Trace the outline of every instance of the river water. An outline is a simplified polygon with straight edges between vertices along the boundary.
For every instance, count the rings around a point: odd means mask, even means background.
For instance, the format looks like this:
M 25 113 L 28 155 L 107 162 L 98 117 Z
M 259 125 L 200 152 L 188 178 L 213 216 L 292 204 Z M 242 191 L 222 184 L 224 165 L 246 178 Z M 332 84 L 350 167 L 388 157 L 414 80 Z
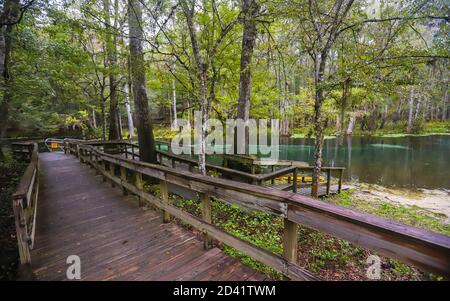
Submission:
M 346 181 L 355 181 L 391 187 L 439 189 L 450 189 L 450 136 L 437 135 L 435 136 L 403 137 L 399 138 L 369 137 L 344 137 L 340 139 L 326 139 L 324 147 L 323 158 L 325 166 L 339 166 L 347 168 L 344 175 Z M 314 139 L 302 139 L 288 138 L 280 141 L 280 159 L 303 161 L 313 163 L 314 159 Z

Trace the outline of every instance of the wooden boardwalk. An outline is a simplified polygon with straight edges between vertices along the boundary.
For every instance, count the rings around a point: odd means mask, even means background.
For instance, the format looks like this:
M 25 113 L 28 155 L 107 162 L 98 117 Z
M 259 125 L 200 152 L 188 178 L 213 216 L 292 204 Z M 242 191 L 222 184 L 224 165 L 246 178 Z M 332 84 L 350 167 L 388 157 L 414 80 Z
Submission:
M 173 223 L 163 224 L 161 215 L 155 211 L 138 208 L 138 201 L 132 196 L 124 197 L 119 188 L 111 188 L 110 183 L 103 183 L 102 178 L 95 175 L 94 170 L 80 163 L 75 157 L 57 153 L 42 153 L 40 157 L 42 170 L 39 201 L 37 211 L 37 224 L 35 244 L 31 254 L 32 261 L 31 265 L 34 276 L 39 280 L 66 280 L 66 271 L 69 265 L 65 262 L 69 255 L 78 255 L 81 260 L 81 280 L 264 280 L 265 276 L 244 265 L 234 258 L 228 256 L 219 249 L 203 250 L 203 243 L 191 232 Z

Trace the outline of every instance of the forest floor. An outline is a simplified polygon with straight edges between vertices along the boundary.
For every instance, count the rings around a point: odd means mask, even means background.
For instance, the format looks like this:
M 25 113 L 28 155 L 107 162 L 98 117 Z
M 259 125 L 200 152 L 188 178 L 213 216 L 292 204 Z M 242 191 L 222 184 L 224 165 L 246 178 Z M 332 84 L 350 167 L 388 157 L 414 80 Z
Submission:
M 11 196 L 15 189 L 26 167 L 27 164 L 19 163 L 9 158 L 0 162 L 0 245 L 0 280 L 15 280 L 17 276 L 17 267 L 19 256 L 17 246 L 14 216 L 12 205 Z

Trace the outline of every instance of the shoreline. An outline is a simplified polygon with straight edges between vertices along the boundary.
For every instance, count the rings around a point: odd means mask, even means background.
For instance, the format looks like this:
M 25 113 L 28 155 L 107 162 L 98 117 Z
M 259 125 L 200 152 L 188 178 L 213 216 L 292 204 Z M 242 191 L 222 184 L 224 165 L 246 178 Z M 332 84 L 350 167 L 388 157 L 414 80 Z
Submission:
M 360 133 L 349 135 L 326 135 L 324 138 L 325 140 L 336 139 L 341 136 L 348 137 L 366 137 L 389 138 L 395 138 L 416 137 L 439 136 L 450 136 L 450 132 L 446 132 L 444 133 L 431 133 L 409 134 L 404 133 L 380 134 L 372 134 L 368 133 L 364 134 Z M 308 137 L 307 134 L 294 134 L 290 136 L 287 136 L 287 138 L 296 139 L 316 139 L 313 137 Z
M 411 207 L 416 207 L 430 212 L 436 214 L 445 216 L 445 223 L 450 225 L 450 190 L 446 189 L 425 189 L 421 188 L 414 190 L 403 188 L 390 188 L 374 184 L 361 183 L 352 185 L 356 188 L 353 193 L 355 197 L 377 202 L 378 201 L 401 205 Z

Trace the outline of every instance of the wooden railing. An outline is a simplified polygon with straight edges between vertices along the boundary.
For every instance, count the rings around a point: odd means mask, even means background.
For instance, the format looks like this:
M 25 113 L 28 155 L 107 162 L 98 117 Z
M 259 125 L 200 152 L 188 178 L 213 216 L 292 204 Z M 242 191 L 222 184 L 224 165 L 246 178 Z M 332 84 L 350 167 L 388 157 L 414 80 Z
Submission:
M 26 160 L 30 162 L 25 171 L 20 181 L 16 191 L 12 196 L 12 202 L 15 220 L 16 233 L 21 264 L 28 264 L 31 262 L 30 251 L 33 247 L 36 227 L 36 221 L 37 205 L 39 193 L 39 164 L 38 143 L 14 143 L 12 145 L 14 157 Z
M 207 169 L 227 175 L 225 174 L 234 175 L 246 179 L 246 183 L 251 183 L 259 185 L 263 185 L 269 181 L 275 185 L 275 181 L 281 177 L 288 177 L 288 185 L 282 188 L 284 190 L 296 192 L 299 187 L 309 187 L 312 185 L 305 180 L 308 174 L 312 177 L 314 166 L 303 166 L 299 165 L 294 161 L 281 161 L 275 165 L 270 165 L 272 172 L 267 174 L 255 174 L 255 167 L 259 167 L 264 165 L 264 162 L 256 159 L 246 160 L 245 156 L 231 155 L 226 155 L 224 158 L 224 162 L 228 162 L 232 158 L 247 161 L 251 164 L 252 173 L 241 172 L 228 168 L 228 164 L 225 163 L 224 167 L 213 165 L 207 165 Z M 342 188 L 343 174 L 346 168 L 342 167 L 330 167 L 324 166 L 320 169 L 325 175 L 325 181 L 324 181 L 326 189 L 325 195 L 329 195 L 331 191 L 331 182 L 333 176 L 337 178 L 338 188 L 336 193 L 342 193 Z M 170 143 L 158 140 L 156 141 L 160 158 L 162 157 L 166 157 L 172 161 L 172 166 L 176 162 L 184 158 L 165 152 L 161 152 L 161 145 L 166 146 L 170 151 Z M 188 163 L 185 158 L 184 162 L 194 166 L 198 166 L 198 161 L 192 160 Z M 298 182 L 298 178 L 301 178 L 301 183 Z M 137 143 L 133 147 L 138 148 Z
M 287 165 L 283 166 L 279 169 L 266 174 L 254 174 L 212 164 L 206 164 L 207 173 L 213 173 L 225 178 L 238 181 L 262 186 L 269 182 L 273 185 L 282 177 L 287 178 L 287 184 L 282 186 L 282 190 L 295 192 L 302 187 L 310 187 L 312 184 L 306 181 L 307 174 L 312 174 L 314 167 L 310 166 L 293 166 Z M 125 158 L 139 159 L 139 145 L 135 143 L 131 143 L 127 141 L 92 141 L 88 143 L 104 151 L 104 146 L 117 146 L 109 149 L 108 153 L 125 155 Z M 190 172 L 192 172 L 198 169 L 198 161 L 173 154 L 165 151 L 161 151 L 160 145 L 168 145 L 164 142 L 157 141 L 158 146 L 157 151 L 158 162 L 163 165 L 175 168 L 177 164 L 185 165 Z M 322 170 L 326 175 L 324 183 L 326 190 L 325 194 L 329 195 L 331 191 L 331 186 L 332 176 L 336 176 L 338 183 L 337 193 L 341 193 L 342 189 L 342 179 L 345 168 L 339 167 L 323 167 Z M 67 149 L 72 153 L 76 153 L 76 144 L 82 141 L 69 139 Z
M 203 175 L 160 165 L 144 163 L 117 155 L 105 153 L 98 148 L 102 143 L 77 142 L 71 141 L 77 147 L 69 146 L 67 150 L 75 150 L 81 162 L 88 163 L 113 184 L 122 187 L 124 194 L 132 193 L 138 196 L 142 205 L 145 200 L 164 211 L 164 221 L 168 222 L 172 216 L 196 228 L 205 234 L 205 246 L 211 246 L 211 239 L 215 239 L 240 251 L 293 279 L 300 280 L 313 280 L 317 278 L 297 264 L 298 224 L 318 230 L 387 256 L 418 267 L 423 270 L 450 278 L 450 237 L 386 220 L 372 215 L 326 203 L 312 198 L 289 192 Z M 269 213 L 284 219 L 283 255 L 275 254 L 238 238 L 215 226 L 211 218 L 211 198 L 254 210 Z M 169 185 L 181 187 L 198 194 L 201 204 L 202 214 L 201 218 L 194 216 L 171 204 L 169 196 Z M 143 190 L 143 176 L 149 177 L 160 183 L 161 199 Z

